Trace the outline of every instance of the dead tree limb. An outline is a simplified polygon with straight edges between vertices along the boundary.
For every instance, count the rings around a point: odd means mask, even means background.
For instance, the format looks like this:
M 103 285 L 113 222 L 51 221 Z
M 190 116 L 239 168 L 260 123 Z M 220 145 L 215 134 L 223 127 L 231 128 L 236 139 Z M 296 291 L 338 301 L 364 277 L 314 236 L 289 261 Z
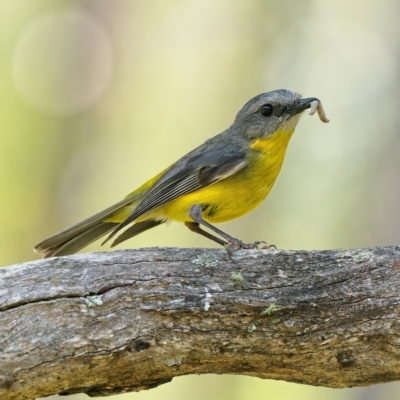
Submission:
M 0 399 L 30 399 L 58 393 L 85 393 L 94 396 L 149 389 L 180 375 L 214 373 L 240 374 L 331 387 L 344 387 L 368 385 L 400 379 L 400 247 L 382 247 L 370 249 L 318 251 L 249 250 L 236 252 L 232 261 L 224 250 L 157 248 L 86 254 L 35 261 L 0 269 Z

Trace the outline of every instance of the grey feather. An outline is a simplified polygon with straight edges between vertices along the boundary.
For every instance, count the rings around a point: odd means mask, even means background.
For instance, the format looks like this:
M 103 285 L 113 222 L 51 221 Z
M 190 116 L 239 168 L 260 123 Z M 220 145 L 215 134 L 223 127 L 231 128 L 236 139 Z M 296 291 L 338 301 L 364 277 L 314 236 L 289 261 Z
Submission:
M 73 254 L 77 252 L 88 245 L 112 230 L 112 229 L 119 224 L 110 222 L 106 223 L 101 222 L 96 225 L 90 228 L 86 231 L 64 242 L 60 243 L 53 247 L 46 249 L 43 253 L 43 258 Z
M 35 252 L 42 253 L 44 258 L 52 256 L 51 255 L 47 255 L 51 249 L 55 249 L 69 241 L 94 228 L 105 219 L 111 216 L 114 212 L 131 203 L 137 199 L 137 195 L 136 197 L 125 198 L 121 201 L 94 215 L 52 236 L 45 239 L 34 247 Z M 117 222 L 114 226 L 119 224 Z
M 116 238 L 110 247 L 113 247 L 147 230 L 157 226 L 165 222 L 164 220 L 147 220 L 137 223 L 134 224 L 134 225 L 127 229 L 120 235 Z

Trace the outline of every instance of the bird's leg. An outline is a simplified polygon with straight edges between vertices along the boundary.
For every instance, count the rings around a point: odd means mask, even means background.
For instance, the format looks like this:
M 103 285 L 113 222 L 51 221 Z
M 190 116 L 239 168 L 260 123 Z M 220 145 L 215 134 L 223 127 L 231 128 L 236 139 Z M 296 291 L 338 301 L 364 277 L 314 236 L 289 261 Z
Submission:
M 200 228 L 199 223 L 195 222 L 185 222 L 185 224 L 191 231 L 199 234 L 205 237 L 214 241 L 223 246 L 227 246 L 229 244 L 228 243 L 217 237 L 207 232 Z
M 228 245 L 227 250 L 230 255 L 232 255 L 234 251 L 241 249 L 252 249 L 257 248 L 259 244 L 264 243 L 267 245 L 263 248 L 269 248 L 265 241 L 256 241 L 252 243 L 244 243 L 240 240 L 229 235 L 206 221 L 202 217 L 202 210 L 200 206 L 196 204 L 191 206 L 189 210 L 189 215 L 196 223 L 186 223 L 186 226 L 193 231 L 202 235 L 224 246 Z M 200 224 L 210 229 L 225 239 L 226 239 L 227 243 L 208 233 L 203 230 L 199 227 L 199 223 Z

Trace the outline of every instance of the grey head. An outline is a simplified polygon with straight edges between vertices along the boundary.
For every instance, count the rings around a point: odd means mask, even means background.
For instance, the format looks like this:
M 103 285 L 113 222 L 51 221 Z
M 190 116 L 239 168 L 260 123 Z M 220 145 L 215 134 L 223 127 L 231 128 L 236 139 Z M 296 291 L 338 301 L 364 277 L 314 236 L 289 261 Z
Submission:
M 277 131 L 286 131 L 291 134 L 296 126 L 302 112 L 311 107 L 311 103 L 320 101 L 315 98 L 309 98 L 303 99 L 300 94 L 295 93 L 285 89 L 281 89 L 258 95 L 247 102 L 238 113 L 232 126 L 236 132 L 238 131 L 247 138 L 257 138 L 270 136 Z

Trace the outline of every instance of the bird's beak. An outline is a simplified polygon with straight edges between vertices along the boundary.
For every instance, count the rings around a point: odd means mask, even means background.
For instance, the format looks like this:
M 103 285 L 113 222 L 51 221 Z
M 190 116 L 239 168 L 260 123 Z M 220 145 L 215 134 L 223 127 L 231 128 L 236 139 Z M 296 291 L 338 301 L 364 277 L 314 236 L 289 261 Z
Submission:
M 298 114 L 311 107 L 311 103 L 315 101 L 318 101 L 319 103 L 319 99 L 315 98 L 304 98 L 306 99 L 302 99 L 298 100 L 294 106 L 288 110 L 288 113 L 293 116 L 294 115 Z

